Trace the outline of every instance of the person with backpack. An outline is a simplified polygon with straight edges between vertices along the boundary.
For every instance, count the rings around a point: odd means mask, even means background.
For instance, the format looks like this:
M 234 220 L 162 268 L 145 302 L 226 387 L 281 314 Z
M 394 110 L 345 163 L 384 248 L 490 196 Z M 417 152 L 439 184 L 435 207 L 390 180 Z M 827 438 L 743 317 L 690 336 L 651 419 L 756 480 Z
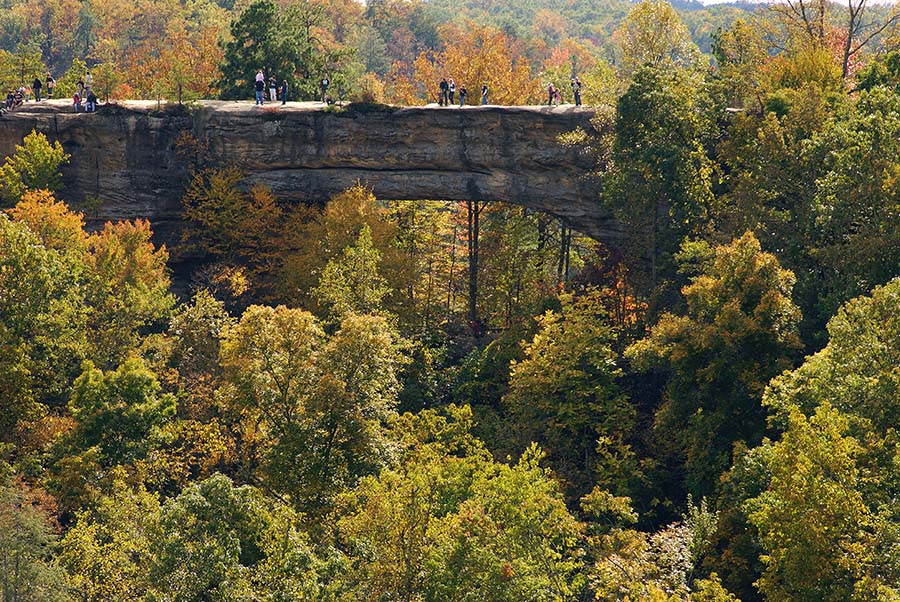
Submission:
M 465 105 L 465 98 L 467 93 L 467 89 L 465 85 L 462 85 L 459 90 L 459 96 L 460 102 L 459 106 L 462 107 Z
M 264 99 L 265 79 L 262 70 L 259 70 L 255 77 L 255 84 L 256 106 L 264 105 Z
M 551 82 L 548 86 L 548 106 L 552 106 L 553 102 L 556 97 L 556 89 L 555 85 Z
M 449 80 L 448 95 L 449 93 L 449 104 L 451 105 L 455 103 L 455 99 L 454 101 L 456 90 L 456 85 L 453 79 L 451 77 Z
M 32 85 L 32 90 L 34 94 L 36 103 L 41 101 L 41 93 L 42 83 L 40 78 L 36 77 Z
M 488 103 L 488 87 L 486 83 L 483 83 L 481 90 L 481 104 L 483 105 L 487 105 Z
M 49 72 L 47 75 L 46 82 L 48 94 L 47 98 L 49 99 L 53 97 L 53 92 L 56 83 L 55 80 Z
M 440 90 L 439 97 L 439 106 L 446 106 L 448 101 L 448 94 L 449 86 L 446 76 L 441 81 L 439 86 Z

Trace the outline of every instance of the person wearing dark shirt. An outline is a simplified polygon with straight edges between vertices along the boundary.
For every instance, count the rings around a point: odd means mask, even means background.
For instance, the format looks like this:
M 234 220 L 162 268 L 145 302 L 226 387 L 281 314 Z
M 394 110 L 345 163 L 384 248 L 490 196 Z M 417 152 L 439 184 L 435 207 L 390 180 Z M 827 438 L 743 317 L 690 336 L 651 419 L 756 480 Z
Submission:
M 256 105 L 263 105 L 264 103 L 263 97 L 265 85 L 264 79 L 258 79 L 255 81 Z
M 575 101 L 575 106 L 581 106 L 581 92 L 582 84 L 579 78 L 572 78 L 571 84 Z
M 32 85 L 32 90 L 34 94 L 35 98 L 37 102 L 41 101 L 41 93 L 42 83 L 40 79 L 36 77 Z
M 92 90 L 88 90 L 86 101 L 86 112 L 96 112 L 97 108 L 97 103 L 98 99 Z
M 449 85 L 446 78 L 442 78 L 440 83 L 439 106 L 446 106 L 448 102 L 448 95 Z

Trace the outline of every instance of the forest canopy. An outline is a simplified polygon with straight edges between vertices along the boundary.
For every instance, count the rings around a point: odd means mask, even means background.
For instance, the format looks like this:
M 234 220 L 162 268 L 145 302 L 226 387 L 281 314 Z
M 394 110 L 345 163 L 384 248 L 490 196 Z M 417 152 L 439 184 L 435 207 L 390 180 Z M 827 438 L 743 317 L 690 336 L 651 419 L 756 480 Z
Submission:
M 70 153 L 51 137 L 32 131 L 0 167 L 0 589 L 4 600 L 468 600 L 732 602 L 883 601 L 900 598 L 897 426 L 900 415 L 900 53 L 893 5 L 787 3 L 765 7 L 609 2 L 284 1 L 106 3 L 102 0 L 0 0 L 0 82 L 51 69 L 65 90 L 90 66 L 114 98 L 239 98 L 258 67 L 270 67 L 308 97 L 323 74 L 357 101 L 424 104 L 443 75 L 489 81 L 492 98 L 507 104 L 536 102 L 549 82 L 581 78 L 597 134 L 575 131 L 561 137 L 595 165 L 584 186 L 627 236 L 594 241 L 549 214 L 486 199 L 385 201 L 360 184 L 318 204 L 294 203 L 204 153 L 204 139 L 180 139 L 190 170 L 183 183 L 181 236 L 162 246 L 146 220 L 99 223 L 92 216 L 105 197 L 85 201 L 67 193 Z

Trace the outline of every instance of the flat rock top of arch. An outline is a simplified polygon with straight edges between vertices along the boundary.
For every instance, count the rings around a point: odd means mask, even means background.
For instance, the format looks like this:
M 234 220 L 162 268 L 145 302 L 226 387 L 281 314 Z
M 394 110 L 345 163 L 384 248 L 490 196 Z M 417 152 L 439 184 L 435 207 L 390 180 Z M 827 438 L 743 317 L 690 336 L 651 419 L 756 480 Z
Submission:
M 245 115 L 308 112 L 330 112 L 336 115 L 367 113 L 399 113 L 434 112 L 496 113 L 550 115 L 561 115 L 593 116 L 597 108 L 567 104 L 550 107 L 543 105 L 474 105 L 442 107 L 435 103 L 419 106 L 399 106 L 379 104 L 349 103 L 327 105 L 321 102 L 288 102 L 285 106 L 278 102 L 270 102 L 258 107 L 253 100 L 232 101 L 212 100 L 195 101 L 181 106 L 170 103 L 159 104 L 154 100 L 127 100 L 101 104 L 97 116 L 110 112 L 163 113 L 197 110 L 212 113 L 241 114 Z M 12 119 L 18 115 L 27 115 L 53 113 L 73 113 L 71 100 L 55 98 L 38 102 L 30 101 L 3 116 Z

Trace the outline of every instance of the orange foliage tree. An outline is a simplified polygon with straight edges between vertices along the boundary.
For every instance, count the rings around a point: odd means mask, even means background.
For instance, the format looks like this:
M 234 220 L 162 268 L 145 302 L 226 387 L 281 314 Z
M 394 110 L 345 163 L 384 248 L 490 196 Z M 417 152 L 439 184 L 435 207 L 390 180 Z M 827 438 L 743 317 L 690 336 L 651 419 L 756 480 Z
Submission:
M 427 98 L 432 101 L 437 99 L 439 83 L 442 77 L 453 78 L 458 87 L 466 86 L 471 104 L 480 103 L 480 90 L 483 83 L 489 86 L 489 101 L 493 104 L 516 105 L 534 103 L 540 96 L 540 82 L 532 77 L 529 63 L 523 53 L 515 51 L 511 39 L 499 29 L 469 21 L 462 25 L 450 24 L 441 29 L 442 36 L 446 43 L 445 50 L 435 55 L 423 53 L 417 58 L 414 65 L 415 81 L 427 90 Z

